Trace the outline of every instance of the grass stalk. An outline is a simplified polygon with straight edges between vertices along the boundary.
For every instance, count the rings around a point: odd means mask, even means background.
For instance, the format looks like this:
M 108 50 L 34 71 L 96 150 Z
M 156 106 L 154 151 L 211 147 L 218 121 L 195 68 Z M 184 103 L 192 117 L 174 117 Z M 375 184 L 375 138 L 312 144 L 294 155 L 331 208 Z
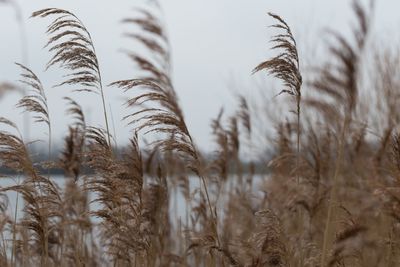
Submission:
M 338 154 L 335 164 L 335 169 L 333 179 L 333 184 L 331 189 L 329 198 L 327 215 L 326 219 L 321 255 L 321 267 L 325 267 L 327 259 L 330 249 L 330 243 L 332 238 L 332 234 L 334 210 L 337 200 L 338 188 L 339 184 L 339 180 L 343 158 L 344 150 L 345 136 L 346 130 L 348 126 L 349 120 L 346 115 L 346 118 L 342 127 L 339 141 Z

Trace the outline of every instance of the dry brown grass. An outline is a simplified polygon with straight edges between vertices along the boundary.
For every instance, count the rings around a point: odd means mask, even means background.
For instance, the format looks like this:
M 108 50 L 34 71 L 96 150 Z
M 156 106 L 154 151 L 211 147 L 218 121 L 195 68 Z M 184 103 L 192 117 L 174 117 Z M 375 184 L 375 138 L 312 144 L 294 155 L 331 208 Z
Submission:
M 371 66 L 362 52 L 368 51 L 370 13 L 355 0 L 353 8 L 357 21 L 350 39 L 333 32 L 333 42 L 328 44 L 327 64 L 317 68 L 310 83 L 304 83 L 300 68 L 300 57 L 294 35 L 285 20 L 277 15 L 269 14 L 278 23 L 272 27 L 282 32 L 272 38 L 273 50 L 280 54 L 256 66 L 255 72 L 263 70 L 282 82 L 282 93 L 295 100 L 295 117 L 280 121 L 267 121 L 245 96 L 238 96 L 237 111 L 227 115 L 222 109 L 210 125 L 215 143 L 214 153 L 206 157 L 196 145 L 188 128 L 171 79 L 171 48 L 164 27 L 155 10 L 136 10 L 134 16 L 122 21 L 137 31 L 124 34 L 149 52 L 143 55 L 127 50 L 126 56 L 138 66 L 140 76 L 114 82 L 110 86 L 122 88 L 128 97 L 126 104 L 129 115 L 123 118 L 133 131 L 128 145 L 118 154 L 109 133 L 105 99 L 97 56 L 89 31 L 77 17 L 69 11 L 58 9 L 45 9 L 34 13 L 33 17 L 55 17 L 48 28 L 48 48 L 53 55 L 47 67 L 59 66 L 71 72 L 58 86 L 74 85 L 79 90 L 100 93 L 105 117 L 104 128 L 87 125 L 82 107 L 72 98 L 65 98 L 67 103 L 66 114 L 74 118 L 64 139 L 64 147 L 55 161 L 35 162 L 28 143 L 12 121 L 0 117 L 0 166 L 24 178 L 10 186 L 0 186 L 0 266 L 7 266 L 276 266 L 353 266 L 357 267 L 396 266 L 400 264 L 400 143 L 398 107 L 400 63 L 394 50 L 376 51 Z M 19 63 L 22 83 L 33 91 L 18 102 L 17 107 L 33 115 L 36 123 L 45 123 L 51 132 L 50 114 L 44 86 L 34 72 Z M 254 146 L 270 148 L 274 155 L 266 162 L 261 154 L 259 162 L 246 161 L 241 157 L 246 149 L 252 150 Z M 275 126 L 272 143 L 263 143 L 253 138 L 259 124 Z M 65 184 L 60 188 L 49 173 L 54 166 L 64 169 Z M 24 199 L 10 213 L 6 194 L 11 190 Z M 2 83 L 0 93 L 17 87 Z M 370 88 L 362 82 L 365 72 L 372 72 L 368 77 Z M 369 89 L 372 96 L 367 104 L 363 93 Z M 184 203 L 177 203 L 178 195 Z

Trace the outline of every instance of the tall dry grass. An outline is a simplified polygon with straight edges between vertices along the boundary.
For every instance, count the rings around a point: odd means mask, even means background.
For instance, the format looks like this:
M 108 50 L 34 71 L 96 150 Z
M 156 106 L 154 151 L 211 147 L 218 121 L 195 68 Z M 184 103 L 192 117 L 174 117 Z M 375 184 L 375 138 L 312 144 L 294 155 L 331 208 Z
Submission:
M 282 17 L 271 14 L 277 34 L 272 39 L 272 49 L 277 55 L 259 64 L 253 71 L 264 71 L 281 82 L 281 93 L 288 95 L 290 108 L 284 120 L 273 120 L 263 117 L 250 99 L 239 94 L 235 113 L 227 114 L 222 110 L 210 124 L 214 143 L 214 153 L 206 156 L 197 146 L 188 127 L 171 78 L 171 48 L 164 26 L 157 10 L 138 9 L 122 22 L 133 27 L 125 36 L 148 52 L 141 54 L 126 50 L 127 58 L 133 61 L 139 70 L 139 75 L 109 84 L 123 90 L 127 96 L 126 107 L 129 113 L 123 119 L 132 132 L 128 145 L 117 151 L 117 141 L 112 142 L 108 123 L 107 100 L 95 49 L 89 31 L 80 19 L 69 11 L 51 8 L 34 12 L 33 17 L 53 17 L 47 31 L 49 38 L 48 47 L 52 55 L 47 67 L 59 66 L 68 71 L 67 79 L 56 86 L 98 93 L 104 113 L 104 125 L 95 127 L 87 124 L 82 107 L 72 98 L 66 97 L 66 114 L 73 119 L 64 138 L 63 150 L 43 162 L 35 161 L 28 142 L 15 123 L 5 118 L 0 118 L 0 166 L 19 178 L 14 185 L 0 187 L 0 266 L 311 266 L 398 266 L 400 261 L 400 182 L 400 135 L 398 131 L 399 116 L 397 108 L 400 66 L 396 50 L 375 50 L 371 58 L 364 54 L 373 48 L 369 34 L 371 11 L 354 0 L 353 9 L 356 23 L 349 38 L 335 32 L 331 33 L 333 40 L 328 44 L 327 63 L 315 68 L 310 79 L 300 72 L 301 54 L 297 46 L 294 33 Z M 32 90 L 17 103 L 17 107 L 33 115 L 35 122 L 32 127 L 43 122 L 48 128 L 49 155 L 51 150 L 51 116 L 46 95 L 47 88 L 33 70 L 19 63 L 21 70 L 21 83 Z M 274 126 L 273 142 L 263 142 L 253 137 L 261 124 Z M 244 160 L 242 154 L 256 146 L 274 152 L 267 160 L 261 154 L 254 160 Z M 22 199 L 10 213 L 6 192 L 15 191 Z M 64 170 L 64 186 L 58 186 L 50 172 L 54 167 Z M 14 86 L 3 84 L 1 90 L 16 90 Z

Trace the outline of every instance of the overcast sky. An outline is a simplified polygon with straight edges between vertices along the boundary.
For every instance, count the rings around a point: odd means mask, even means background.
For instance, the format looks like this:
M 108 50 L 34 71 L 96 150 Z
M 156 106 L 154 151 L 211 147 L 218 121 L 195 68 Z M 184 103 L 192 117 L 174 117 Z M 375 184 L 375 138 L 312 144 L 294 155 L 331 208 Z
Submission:
M 300 46 L 300 51 L 305 62 L 312 63 L 314 50 L 323 43 L 323 30 L 328 27 L 347 32 L 353 20 L 349 0 L 166 0 L 161 2 L 173 51 L 173 74 L 174 82 L 189 128 L 200 147 L 207 147 L 210 140 L 210 121 L 223 105 L 229 111 L 234 107 L 233 90 L 255 97 L 259 88 L 253 85 L 264 75 L 251 76 L 251 70 L 260 62 L 270 55 L 268 41 L 271 33 L 267 26 L 273 22 L 265 13 L 274 12 L 283 17 L 291 26 Z M 133 14 L 130 9 L 145 1 L 65 0 L 43 0 L 39 1 L 19 0 L 28 34 L 29 57 L 28 66 L 39 75 L 46 88 L 52 119 L 54 138 L 60 140 L 65 133 L 68 121 L 64 115 L 65 106 L 62 97 L 69 96 L 75 99 L 83 106 L 90 123 L 96 125 L 103 123 L 99 101 L 96 96 L 73 93 L 66 88 L 50 88 L 62 79 L 62 72 L 53 71 L 43 72 L 45 65 L 50 55 L 42 48 L 48 39 L 44 33 L 49 20 L 29 19 L 31 12 L 48 7 L 57 7 L 70 10 L 83 21 L 93 37 L 100 63 L 104 83 L 135 77 L 135 67 L 118 49 L 135 49 L 131 42 L 120 37 L 125 29 L 119 22 L 123 18 Z M 13 10 L 2 3 L 0 7 L 0 81 L 14 81 L 18 79 L 18 70 L 12 62 L 21 62 L 21 53 L 19 31 Z M 378 31 L 381 37 L 397 35 L 400 24 L 400 2 L 396 0 L 377 0 L 374 18 L 375 35 Z M 125 128 L 119 119 L 127 112 L 121 106 L 122 101 L 120 91 L 114 88 L 106 88 L 106 95 L 110 103 L 117 130 L 118 141 L 123 144 L 129 136 L 129 129 Z M 13 106 L 18 98 L 18 94 L 6 96 L 1 102 L 0 116 L 5 116 L 20 123 L 22 115 Z M 33 127 L 34 137 L 45 138 L 42 133 L 45 128 Z

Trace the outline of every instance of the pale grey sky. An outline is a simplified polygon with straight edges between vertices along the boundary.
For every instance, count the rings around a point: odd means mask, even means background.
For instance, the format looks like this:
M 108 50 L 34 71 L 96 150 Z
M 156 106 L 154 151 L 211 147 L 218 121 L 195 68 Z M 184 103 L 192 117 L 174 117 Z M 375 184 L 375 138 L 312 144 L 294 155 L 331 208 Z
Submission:
M 210 140 L 210 120 L 216 116 L 221 106 L 230 111 L 234 105 L 230 85 L 235 84 L 235 89 L 246 95 L 255 97 L 257 93 L 254 83 L 264 75 L 251 76 L 251 70 L 270 54 L 268 41 L 272 31 L 266 27 L 273 22 L 265 13 L 272 12 L 279 14 L 289 23 L 300 45 L 300 52 L 306 63 L 312 63 L 315 50 L 322 44 L 324 39 L 323 29 L 327 27 L 347 32 L 353 20 L 349 0 L 166 0 L 161 2 L 173 51 L 173 74 L 175 86 L 189 127 L 198 144 L 202 147 L 207 147 Z M 50 56 L 42 47 L 48 39 L 44 33 L 49 20 L 28 19 L 32 12 L 47 7 L 57 7 L 70 10 L 80 17 L 92 34 L 100 62 L 104 83 L 135 77 L 135 70 L 131 62 L 117 50 L 122 48 L 135 49 L 131 42 L 121 37 L 125 28 L 118 22 L 132 13 L 130 9 L 144 2 L 140 0 L 133 1 L 123 0 L 115 1 L 83 0 L 44 0 L 38 1 L 18 0 L 23 10 L 29 42 L 29 67 L 38 74 L 45 86 L 49 102 L 55 140 L 60 140 L 65 133 L 68 122 L 64 115 L 65 106 L 62 97 L 69 96 L 75 99 L 85 108 L 86 114 L 91 123 L 95 125 L 102 123 L 99 101 L 96 96 L 73 93 L 66 88 L 50 88 L 62 79 L 62 72 L 52 71 L 44 73 L 44 67 Z M 14 81 L 18 79 L 18 70 L 12 63 L 21 61 L 18 28 L 13 10 L 2 3 L 0 7 L 0 81 Z M 400 19 L 398 12 L 400 5 L 399 0 L 377 0 L 374 18 L 375 35 L 379 31 L 382 38 L 398 34 Z M 114 88 L 106 88 L 106 95 L 110 102 L 118 133 L 117 138 L 120 143 L 125 143 L 129 136 L 128 129 L 119 121 L 127 111 L 121 107 L 121 95 L 119 90 Z M 0 115 L 15 120 L 21 125 L 21 116 L 13 106 L 18 98 L 17 94 L 8 96 L 1 101 Z M 34 126 L 34 137 L 44 138 L 43 134 L 44 128 Z

